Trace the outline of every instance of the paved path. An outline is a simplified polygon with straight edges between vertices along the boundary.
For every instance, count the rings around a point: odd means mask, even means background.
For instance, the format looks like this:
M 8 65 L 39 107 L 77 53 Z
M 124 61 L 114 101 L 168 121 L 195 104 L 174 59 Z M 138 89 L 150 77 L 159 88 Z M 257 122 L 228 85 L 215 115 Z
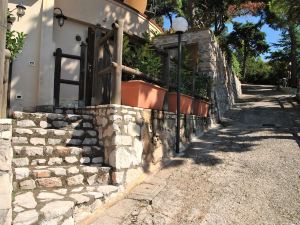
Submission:
M 235 224 L 239 225 L 268 224 L 286 225 L 291 224 L 300 224 L 300 107 L 290 98 L 275 91 L 273 87 L 267 86 L 248 86 L 244 87 L 244 97 L 228 115 L 220 129 L 212 130 L 192 145 L 185 157 L 175 159 L 171 165 L 161 171 L 155 176 L 136 188 L 128 197 L 106 211 L 104 216 L 100 216 L 93 224 L 98 225 L 132 224 L 139 225 L 212 225 Z

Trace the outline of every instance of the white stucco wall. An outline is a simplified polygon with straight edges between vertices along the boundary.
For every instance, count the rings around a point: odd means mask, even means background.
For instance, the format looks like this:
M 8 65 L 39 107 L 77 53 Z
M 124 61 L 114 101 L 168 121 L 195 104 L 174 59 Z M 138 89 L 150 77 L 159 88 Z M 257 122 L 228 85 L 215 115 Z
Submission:
M 75 35 L 80 35 L 84 42 L 87 37 L 88 26 L 99 24 L 105 28 L 110 29 L 113 22 L 118 19 L 125 19 L 125 32 L 141 36 L 145 32 L 159 33 L 161 31 L 155 25 L 151 23 L 144 17 L 135 11 L 113 0 L 90 0 L 86 1 L 78 0 L 26 0 L 24 3 L 27 9 L 24 17 L 14 23 L 13 30 L 21 31 L 27 34 L 25 46 L 22 52 L 14 62 L 11 92 L 11 105 L 13 110 L 18 110 L 33 111 L 37 106 L 46 105 L 53 105 L 54 73 L 54 61 L 53 52 L 58 48 L 62 48 L 64 53 L 78 55 L 80 54 L 80 42 L 75 40 Z M 63 60 L 62 77 L 72 80 L 78 80 L 79 74 L 79 61 Z M 78 87 L 69 85 L 62 85 L 61 91 L 60 100 L 66 104 L 72 104 L 78 97 Z M 58 6 L 69 19 L 65 23 L 61 29 L 57 24 L 57 20 L 53 16 L 53 8 Z M 9 0 L 9 8 L 14 8 L 19 2 L 18 0 Z M 17 93 L 23 96 L 22 100 L 16 100 Z M 29 63 L 34 61 L 34 66 Z
M 18 21 L 14 22 L 12 29 L 27 34 L 25 46 L 24 46 L 23 50 L 14 61 L 13 68 L 13 74 L 11 84 L 11 105 L 13 109 L 22 110 L 24 106 L 27 110 L 31 110 L 29 108 L 37 106 L 38 83 L 39 65 L 39 59 L 40 33 L 40 29 L 41 11 L 42 1 L 28 0 L 26 6 L 27 6 L 26 15 Z M 13 10 L 18 2 L 16 1 L 9 1 L 8 7 Z M 16 95 L 20 95 L 24 98 L 20 100 L 16 100 Z M 34 66 L 29 64 L 30 62 L 34 62 L 36 64 Z

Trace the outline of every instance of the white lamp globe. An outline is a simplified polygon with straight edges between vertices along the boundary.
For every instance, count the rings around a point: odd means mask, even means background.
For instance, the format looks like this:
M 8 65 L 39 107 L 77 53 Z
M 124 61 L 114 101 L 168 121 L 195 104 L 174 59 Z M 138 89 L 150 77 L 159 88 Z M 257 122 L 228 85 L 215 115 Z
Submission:
M 173 30 L 177 33 L 178 32 L 182 33 L 186 31 L 187 31 L 188 27 L 188 23 L 186 19 L 183 17 L 178 17 L 174 19 L 173 22 L 173 27 L 172 25 Z

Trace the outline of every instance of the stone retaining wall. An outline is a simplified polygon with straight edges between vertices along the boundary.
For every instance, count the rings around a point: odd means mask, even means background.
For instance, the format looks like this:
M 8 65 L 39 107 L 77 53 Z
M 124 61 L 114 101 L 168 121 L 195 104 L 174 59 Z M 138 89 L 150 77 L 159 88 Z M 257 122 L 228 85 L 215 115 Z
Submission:
M 127 185 L 133 182 L 144 173 L 150 172 L 151 166 L 162 163 L 163 160 L 172 156 L 175 150 L 176 124 L 176 114 L 168 112 L 146 110 L 144 109 L 125 106 L 113 105 L 106 105 L 104 106 L 92 107 L 88 109 L 80 110 L 77 113 L 89 114 L 93 114 L 96 118 L 99 135 L 103 144 L 105 152 L 105 163 L 113 167 L 112 180 L 115 185 Z M 188 145 L 192 137 L 199 135 L 203 132 L 206 126 L 206 119 L 201 118 L 191 115 L 182 115 L 181 122 L 181 150 L 184 150 Z
M 208 30 L 198 30 L 196 31 L 190 31 L 183 34 L 182 39 L 183 44 L 188 46 L 190 45 L 194 46 L 198 51 L 198 57 L 197 59 L 198 63 L 195 69 L 199 73 L 211 78 L 211 84 L 209 96 L 210 97 L 211 105 L 210 115 L 211 123 L 216 123 L 222 120 L 223 116 L 230 108 L 234 104 L 236 99 L 241 95 L 241 86 L 240 82 L 231 69 L 231 67 L 227 61 L 212 31 Z M 177 53 L 176 49 L 178 45 L 178 36 L 174 33 L 169 35 L 155 36 L 154 43 L 156 47 L 165 49 L 172 55 L 176 57 Z
M 12 198 L 12 181 L 13 177 L 12 170 L 12 164 L 13 152 L 11 144 L 12 134 L 12 120 L 8 119 L 0 119 L 0 225 L 10 225 L 12 218 L 12 208 L 11 204 Z

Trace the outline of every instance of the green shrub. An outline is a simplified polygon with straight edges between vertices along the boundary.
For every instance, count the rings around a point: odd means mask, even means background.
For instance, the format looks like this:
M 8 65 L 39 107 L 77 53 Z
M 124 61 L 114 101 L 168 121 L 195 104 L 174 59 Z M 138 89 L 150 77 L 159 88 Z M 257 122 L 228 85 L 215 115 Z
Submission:
M 19 54 L 21 52 L 24 46 L 26 36 L 27 35 L 22 32 L 12 31 L 7 31 L 6 34 L 6 48 L 11 51 L 12 59 L 15 59 L 18 53 Z

